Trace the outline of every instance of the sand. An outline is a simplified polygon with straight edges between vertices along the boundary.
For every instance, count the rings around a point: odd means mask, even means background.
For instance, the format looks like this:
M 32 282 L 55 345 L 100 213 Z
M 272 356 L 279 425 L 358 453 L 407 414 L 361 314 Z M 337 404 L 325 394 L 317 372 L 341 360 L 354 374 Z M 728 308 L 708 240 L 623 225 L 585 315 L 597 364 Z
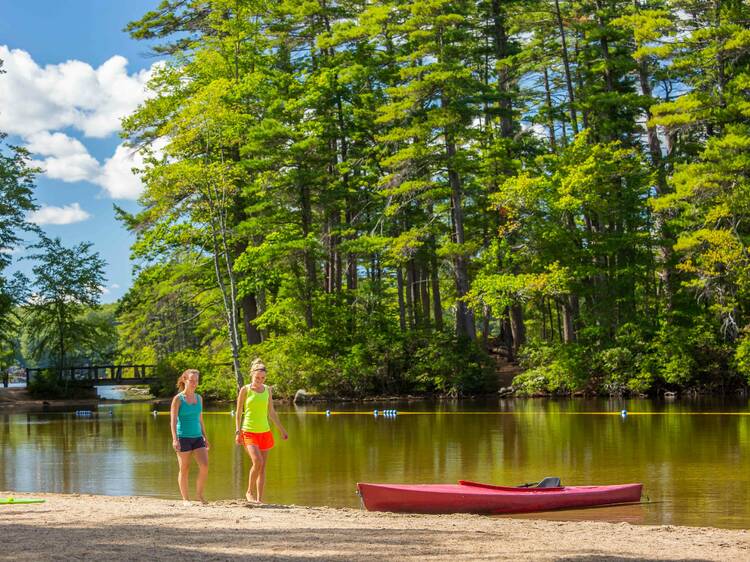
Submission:
M 586 521 L 566 522 L 459 515 L 413 515 L 373 513 L 358 510 L 291 506 L 250 506 L 242 501 L 220 501 L 184 507 L 180 501 L 141 497 L 113 497 L 72 494 L 16 494 L 5 491 L 0 496 L 46 498 L 46 504 L 0 505 L 0 560 L 238 560 L 242 559 L 263 560 L 572 560 L 588 562 L 602 560 L 750 560 L 750 532 L 745 530 L 638 525 Z

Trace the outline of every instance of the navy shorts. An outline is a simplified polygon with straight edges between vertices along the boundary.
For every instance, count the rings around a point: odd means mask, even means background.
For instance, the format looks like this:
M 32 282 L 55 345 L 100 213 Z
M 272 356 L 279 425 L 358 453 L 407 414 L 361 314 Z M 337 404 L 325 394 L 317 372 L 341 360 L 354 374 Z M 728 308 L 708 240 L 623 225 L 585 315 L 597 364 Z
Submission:
M 202 437 L 182 437 L 178 438 L 180 446 L 180 452 L 189 452 L 198 449 L 206 447 L 205 439 L 201 436 Z

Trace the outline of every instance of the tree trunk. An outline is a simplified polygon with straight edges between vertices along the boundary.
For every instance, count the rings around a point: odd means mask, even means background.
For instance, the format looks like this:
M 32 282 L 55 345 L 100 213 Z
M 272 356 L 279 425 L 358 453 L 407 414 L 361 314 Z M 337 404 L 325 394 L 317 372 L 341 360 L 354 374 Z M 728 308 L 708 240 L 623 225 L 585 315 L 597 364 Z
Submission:
M 498 88 L 500 92 L 499 101 L 501 134 L 502 138 L 510 138 L 513 134 L 513 113 L 512 98 L 510 93 L 511 87 L 511 74 L 508 65 L 502 65 L 498 78 Z M 492 0 L 491 6 L 493 25 L 493 38 L 495 45 L 495 53 L 498 60 L 503 59 L 510 55 L 506 29 L 505 15 L 501 9 L 501 0 Z
M 575 325 L 574 320 L 577 315 L 579 306 L 578 303 L 578 297 L 575 295 L 569 295 L 566 300 L 563 301 L 563 339 L 565 343 L 571 343 L 576 341 Z
M 416 326 L 416 321 L 413 287 L 414 287 L 413 270 L 413 263 L 410 259 L 406 264 L 406 284 L 405 289 L 406 301 L 407 323 L 408 327 L 412 328 Z
M 568 96 L 570 121 L 574 136 L 578 134 L 577 114 L 575 108 L 575 99 L 569 59 L 568 56 L 567 44 L 564 25 L 559 4 L 559 0 L 554 0 L 555 11 L 555 15 L 560 35 L 562 56 L 565 79 Z
M 442 331 L 443 325 L 442 306 L 440 293 L 439 280 L 439 275 L 437 257 L 434 251 L 434 240 L 431 255 L 432 262 L 430 272 L 432 291 L 432 300 L 435 323 L 435 328 Z
M 303 252 L 306 276 L 304 287 L 304 310 L 306 326 L 311 330 L 314 326 L 313 318 L 312 301 L 313 292 L 316 282 L 315 259 L 310 249 L 305 248 Z M 311 231 L 312 215 L 312 209 L 310 191 L 308 184 L 302 184 L 300 188 L 301 215 L 302 231 L 305 242 L 307 245 L 307 238 Z
M 482 311 L 482 345 L 484 350 L 489 351 L 489 337 L 491 318 L 491 310 L 488 305 L 484 305 Z
M 460 177 L 454 167 L 454 161 L 456 153 L 455 144 L 451 133 L 445 133 L 445 146 L 448 159 L 448 173 L 451 190 L 452 215 L 454 227 L 454 241 L 461 246 L 465 244 L 462 192 Z M 476 337 L 473 312 L 467 306 L 463 300 L 458 300 L 456 314 L 456 327 L 458 336 L 467 338 L 474 341 Z M 454 258 L 457 297 L 461 299 L 469 292 L 469 283 L 467 257 L 461 253 Z
M 419 271 L 420 273 L 419 286 L 422 308 L 422 317 L 425 327 L 429 327 L 430 323 L 430 305 L 428 269 L 426 265 L 421 265 Z
M 544 67 L 543 74 L 545 93 L 545 100 L 547 111 L 547 121 L 549 138 L 551 151 L 555 153 L 556 147 L 556 139 L 551 92 L 547 66 Z
M 550 323 L 550 340 L 554 343 L 554 332 L 555 334 L 554 320 L 552 311 L 551 298 L 547 297 L 546 300 L 547 307 Z
M 262 315 L 266 310 L 266 293 L 265 289 L 261 288 L 258 293 L 256 297 L 257 304 L 258 308 L 258 316 Z M 261 342 L 267 340 L 269 336 L 268 330 L 264 329 L 260 329 Z
M 526 332 L 523 315 L 523 310 L 520 304 L 513 304 L 510 308 L 510 325 L 513 338 L 513 347 L 514 355 L 517 355 L 520 347 L 526 343 Z
M 213 254 L 214 268 L 217 282 L 222 296 L 225 312 L 225 318 L 229 333 L 233 367 L 237 386 L 238 389 L 244 386 L 244 378 L 240 367 L 239 358 L 239 347 L 236 316 L 236 303 L 231 303 L 231 296 L 227 292 L 221 271 L 219 252 L 215 229 L 212 224 L 213 242 L 214 250 Z
M 399 311 L 399 316 L 400 328 L 402 332 L 406 332 L 406 310 L 404 300 L 404 287 L 402 269 L 400 265 L 396 266 L 397 280 L 397 288 Z
M 661 278 L 667 310 L 672 310 L 674 292 L 673 283 L 672 261 L 673 251 L 669 241 L 671 238 L 663 214 L 657 213 L 654 218 L 656 230 L 660 233 L 659 250 L 659 256 L 662 268 L 659 277 Z M 653 165 L 657 172 L 655 188 L 657 197 L 664 195 L 669 189 L 668 185 L 661 144 L 656 127 L 650 124 L 652 114 L 648 106 L 644 109 L 646 116 L 646 122 L 649 151 Z M 650 99 L 653 97 L 646 57 L 640 57 L 638 61 L 639 80 L 643 96 Z M 634 0 L 635 9 L 641 8 L 638 0 Z
M 509 362 L 514 362 L 516 358 L 516 355 L 514 351 L 514 342 L 513 333 L 511 325 L 511 316 L 510 307 L 507 307 L 503 314 L 502 321 L 501 331 L 507 352 L 507 358 Z
M 256 345 L 261 343 L 261 335 L 256 326 L 252 322 L 258 317 L 258 309 L 256 295 L 254 294 L 247 294 L 242 298 L 240 302 L 243 314 L 243 324 L 246 340 L 249 345 Z

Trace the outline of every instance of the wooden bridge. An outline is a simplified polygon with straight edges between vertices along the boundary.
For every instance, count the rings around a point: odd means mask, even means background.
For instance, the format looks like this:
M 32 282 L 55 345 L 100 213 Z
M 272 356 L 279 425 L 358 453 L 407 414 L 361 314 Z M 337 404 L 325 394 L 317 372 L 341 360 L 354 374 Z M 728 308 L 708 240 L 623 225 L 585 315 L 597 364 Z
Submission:
M 52 371 L 60 375 L 61 379 L 81 384 L 89 384 L 93 386 L 109 385 L 110 386 L 147 385 L 157 381 L 155 374 L 156 365 L 96 365 L 90 366 L 57 368 L 53 367 L 39 368 L 25 368 L 26 386 L 36 376 L 45 371 Z

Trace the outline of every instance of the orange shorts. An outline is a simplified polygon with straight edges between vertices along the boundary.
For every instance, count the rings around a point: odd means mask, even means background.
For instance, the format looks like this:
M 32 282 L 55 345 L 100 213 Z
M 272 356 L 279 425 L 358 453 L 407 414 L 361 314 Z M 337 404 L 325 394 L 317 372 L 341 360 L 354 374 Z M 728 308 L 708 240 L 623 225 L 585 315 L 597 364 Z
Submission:
M 255 445 L 262 451 L 271 449 L 274 445 L 274 439 L 271 431 L 257 433 L 242 431 L 242 440 L 245 445 Z

